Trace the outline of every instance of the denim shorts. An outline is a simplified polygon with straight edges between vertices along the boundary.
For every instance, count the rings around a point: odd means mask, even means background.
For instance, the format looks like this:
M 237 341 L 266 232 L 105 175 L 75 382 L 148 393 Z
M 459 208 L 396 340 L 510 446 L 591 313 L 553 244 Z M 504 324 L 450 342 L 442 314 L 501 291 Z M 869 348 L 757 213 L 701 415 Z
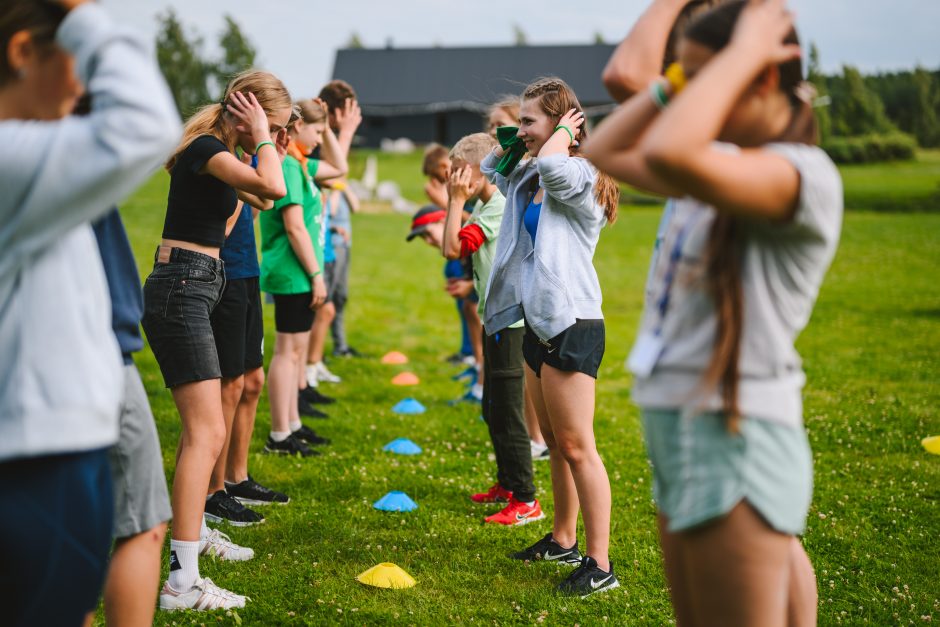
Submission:
M 166 387 L 171 388 L 186 383 L 221 378 L 220 365 L 210 319 L 211 313 L 220 299 L 224 285 L 224 266 L 221 260 L 196 252 L 174 247 L 166 258 L 155 257 L 154 269 L 144 282 L 144 311 L 142 325 L 163 375 Z
M 667 519 L 669 532 L 681 532 L 716 521 L 729 513 L 740 502 L 747 501 L 774 530 L 790 535 L 803 534 L 812 496 L 813 474 L 810 446 L 804 429 L 751 418 L 741 419 L 739 433 L 729 433 L 723 414 L 706 413 L 684 418 L 678 410 L 644 409 L 642 413 L 645 440 L 653 475 L 653 495 L 659 510 Z

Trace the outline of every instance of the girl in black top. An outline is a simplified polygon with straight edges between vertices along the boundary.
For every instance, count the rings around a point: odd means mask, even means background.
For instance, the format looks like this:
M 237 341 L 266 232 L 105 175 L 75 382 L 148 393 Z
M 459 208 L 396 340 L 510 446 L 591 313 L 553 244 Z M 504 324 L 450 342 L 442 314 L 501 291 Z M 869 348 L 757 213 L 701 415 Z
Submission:
M 215 546 L 201 536 L 205 501 L 210 475 L 227 435 L 221 402 L 220 369 L 209 315 L 219 299 L 225 279 L 219 252 L 229 227 L 234 221 L 239 199 L 264 210 L 286 193 L 275 139 L 282 139 L 291 114 L 291 97 L 281 81 L 267 72 L 249 71 L 234 78 L 222 102 L 204 107 L 187 122 L 181 144 L 165 165 L 172 175 L 163 238 L 156 255 L 154 268 L 144 285 L 145 312 L 142 323 L 165 380 L 172 393 L 183 423 L 172 494 L 173 518 L 169 578 L 161 593 L 160 604 L 163 609 L 218 609 L 244 606 L 245 597 L 228 592 L 199 577 L 198 554 L 212 552 L 231 559 L 249 559 L 253 552 L 233 545 Z M 258 162 L 256 170 L 233 153 L 239 146 L 247 156 L 255 153 Z

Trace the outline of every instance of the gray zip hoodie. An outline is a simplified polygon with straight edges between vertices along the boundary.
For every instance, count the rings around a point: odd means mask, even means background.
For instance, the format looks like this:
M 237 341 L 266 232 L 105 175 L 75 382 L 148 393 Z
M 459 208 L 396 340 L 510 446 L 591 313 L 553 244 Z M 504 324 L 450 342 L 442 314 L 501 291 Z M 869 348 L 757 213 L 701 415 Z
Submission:
M 484 327 L 491 336 L 524 317 L 537 336 L 548 341 L 582 319 L 602 319 L 602 293 L 592 261 L 600 233 L 606 222 L 604 209 L 595 199 L 596 170 L 587 160 L 562 153 L 523 162 L 506 178 L 494 171 L 499 161 L 494 150 L 481 162 L 481 171 L 505 196 L 507 200 L 486 297 Z M 535 176 L 540 176 L 544 195 L 534 249 L 530 237 L 521 231 L 524 213 L 529 200 L 530 184 Z
M 70 12 L 59 28 L 56 42 L 75 57 L 77 74 L 94 99 L 91 115 L 48 122 L 12 120 L 0 121 L 0 143 L 4 148 L 0 176 L 0 340 L 0 461 L 26 457 L 85 451 L 107 446 L 117 441 L 119 404 L 123 388 L 122 358 L 111 327 L 110 298 L 97 246 L 89 222 L 103 215 L 149 177 L 175 146 L 181 131 L 175 106 L 146 43 L 116 26 L 102 7 L 90 2 Z

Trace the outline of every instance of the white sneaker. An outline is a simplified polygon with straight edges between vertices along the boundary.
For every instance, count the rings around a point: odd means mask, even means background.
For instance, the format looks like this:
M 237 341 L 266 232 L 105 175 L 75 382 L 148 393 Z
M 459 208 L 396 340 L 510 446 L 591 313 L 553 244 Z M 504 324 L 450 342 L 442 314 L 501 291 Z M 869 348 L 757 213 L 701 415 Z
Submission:
M 530 441 L 531 454 L 533 461 L 544 460 L 548 460 L 550 457 L 547 445 L 538 443 L 534 441 Z
M 329 371 L 322 361 L 314 365 L 317 370 L 317 380 L 330 383 L 340 383 L 342 379 L 338 376 Z
M 223 609 L 244 608 L 247 598 L 216 586 L 209 578 L 199 578 L 190 590 L 182 593 L 175 590 L 166 582 L 161 591 L 159 598 L 159 608 L 170 611 L 187 609 L 203 611 Z
M 306 377 L 308 386 L 316 388 L 318 384 L 319 380 L 318 375 L 318 369 L 316 364 L 307 364 L 306 367 Z
M 228 535 L 214 529 L 210 529 L 208 535 L 200 539 L 200 555 L 218 558 L 227 561 L 244 561 L 252 559 L 254 555 L 253 549 L 240 546 L 232 542 Z

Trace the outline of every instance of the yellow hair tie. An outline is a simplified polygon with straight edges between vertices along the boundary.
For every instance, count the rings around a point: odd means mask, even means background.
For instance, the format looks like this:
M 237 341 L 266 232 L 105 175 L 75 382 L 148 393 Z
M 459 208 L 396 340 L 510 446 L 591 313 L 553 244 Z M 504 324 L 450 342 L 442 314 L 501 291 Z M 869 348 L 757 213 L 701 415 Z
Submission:
M 687 85 L 687 79 L 680 63 L 676 62 L 669 66 L 665 72 L 664 76 L 671 86 L 673 91 L 673 95 L 676 95 L 682 91 Z
M 347 184 L 343 181 L 337 181 L 333 183 L 332 184 L 332 188 L 337 191 L 343 191 L 347 188 Z

